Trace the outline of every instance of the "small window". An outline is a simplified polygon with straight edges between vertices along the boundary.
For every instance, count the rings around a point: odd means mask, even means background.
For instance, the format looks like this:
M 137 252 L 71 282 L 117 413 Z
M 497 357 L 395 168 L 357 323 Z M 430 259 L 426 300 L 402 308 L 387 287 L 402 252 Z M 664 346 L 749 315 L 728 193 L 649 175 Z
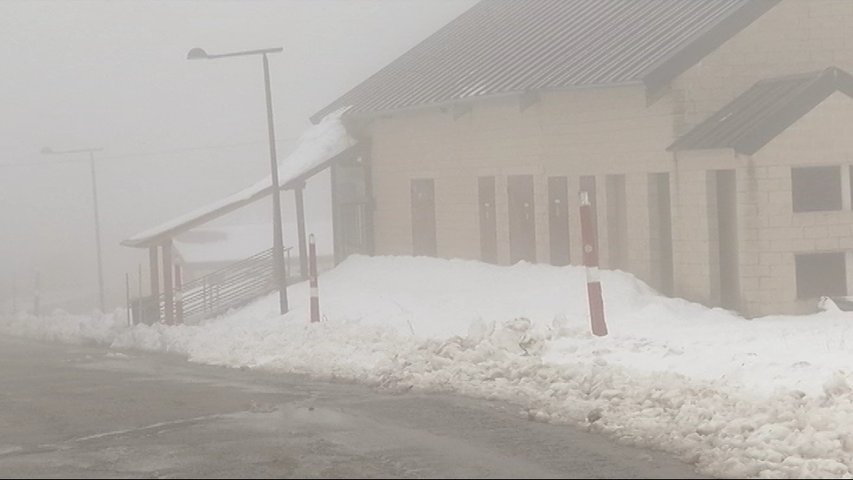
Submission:
M 792 183 L 793 205 L 794 212 L 834 211 L 842 209 L 841 169 L 838 165 L 828 167 L 809 167 L 792 169 Z
M 825 296 L 847 296 L 847 288 L 845 258 L 845 253 L 838 252 L 836 253 L 825 253 L 796 255 L 796 269 L 797 295 L 799 299 L 810 299 Z

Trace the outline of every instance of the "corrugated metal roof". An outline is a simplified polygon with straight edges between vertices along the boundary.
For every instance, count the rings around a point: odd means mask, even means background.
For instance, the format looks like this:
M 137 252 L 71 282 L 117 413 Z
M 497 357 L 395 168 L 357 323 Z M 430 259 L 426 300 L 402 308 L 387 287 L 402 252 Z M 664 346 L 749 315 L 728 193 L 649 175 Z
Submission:
M 841 91 L 853 98 L 853 77 L 838 68 L 831 67 L 821 71 L 762 80 L 706 120 L 678 139 L 668 150 L 694 150 L 731 148 L 740 153 L 752 155 L 834 92 Z
M 639 82 L 656 69 L 673 70 L 674 77 L 778 2 L 772 0 L 484 0 L 312 117 L 320 118 L 328 112 L 352 104 L 351 113 L 379 112 L 444 103 L 490 95 L 587 86 L 614 85 Z M 696 59 L 676 58 L 691 44 L 695 49 Z M 725 32 L 714 31 L 723 25 Z

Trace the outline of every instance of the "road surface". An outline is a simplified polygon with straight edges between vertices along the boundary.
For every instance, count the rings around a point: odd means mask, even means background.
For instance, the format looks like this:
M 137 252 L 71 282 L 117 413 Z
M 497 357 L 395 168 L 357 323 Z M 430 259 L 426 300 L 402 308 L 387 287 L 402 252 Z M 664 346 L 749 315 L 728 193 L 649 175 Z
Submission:
M 401 477 L 674 478 L 697 477 L 690 467 L 662 454 L 617 445 L 601 437 L 571 428 L 530 422 L 510 405 L 443 395 L 386 395 L 358 385 L 322 382 L 301 377 L 191 364 L 177 357 L 132 352 L 120 352 L 97 347 L 50 344 L 0 337 L 0 477 L 162 477 Z

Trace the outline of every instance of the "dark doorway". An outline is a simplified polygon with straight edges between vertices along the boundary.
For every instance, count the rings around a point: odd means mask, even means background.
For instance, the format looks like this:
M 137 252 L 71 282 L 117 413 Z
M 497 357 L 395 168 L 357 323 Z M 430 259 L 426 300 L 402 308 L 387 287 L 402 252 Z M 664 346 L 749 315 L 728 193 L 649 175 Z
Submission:
M 627 251 L 628 237 L 627 220 L 627 204 L 625 175 L 607 175 L 606 180 L 606 190 L 607 230 L 607 236 L 609 263 L 611 269 L 627 270 Z
M 364 254 L 369 255 L 373 253 L 372 232 L 373 234 L 372 211 L 370 199 L 369 167 L 366 157 L 358 156 L 334 163 L 331 168 L 334 244 L 335 262 L 339 263 L 352 254 Z
M 720 277 L 720 303 L 723 308 L 732 309 L 737 309 L 739 305 L 739 281 L 737 235 L 736 182 L 735 170 L 718 170 L 716 176 L 717 222 Z
M 593 215 L 593 222 L 594 230 L 598 233 L 597 214 L 597 205 L 596 182 L 596 177 L 591 175 L 579 177 L 579 182 L 580 192 L 588 192 Z
M 536 261 L 534 192 L 533 175 L 514 175 L 508 177 L 509 226 L 510 240 L 510 262 L 513 264 L 519 261 L 524 260 L 532 263 Z
M 549 178 L 548 188 L 549 196 L 549 223 L 550 257 L 551 264 L 557 266 L 564 266 L 570 263 L 569 211 L 568 202 L 568 178 L 563 176 Z
M 489 176 L 487 177 L 478 177 L 479 203 L 480 241 L 481 257 L 482 261 L 490 263 L 497 263 L 497 233 L 496 210 L 495 203 L 496 195 L 495 176 Z
M 662 293 L 666 295 L 673 295 L 673 262 L 671 208 L 670 180 L 669 173 L 654 173 L 649 175 L 649 193 L 651 252 L 652 272 L 655 277 L 654 286 Z
M 411 184 L 412 233 L 414 255 L 437 256 L 436 225 L 434 179 L 412 179 Z

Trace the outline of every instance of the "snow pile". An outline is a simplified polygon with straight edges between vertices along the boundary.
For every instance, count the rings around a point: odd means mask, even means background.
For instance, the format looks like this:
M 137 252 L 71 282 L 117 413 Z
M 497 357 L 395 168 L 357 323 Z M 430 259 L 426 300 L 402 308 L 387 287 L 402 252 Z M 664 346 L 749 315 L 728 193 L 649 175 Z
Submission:
M 67 341 L 95 341 L 116 347 L 180 353 L 197 362 L 259 368 L 360 381 L 394 391 L 448 391 L 516 402 L 532 420 L 581 425 L 631 444 L 666 449 L 697 465 L 703 473 L 736 477 L 853 477 L 853 380 L 849 374 L 853 356 L 846 342 L 853 320 L 847 312 L 834 311 L 803 317 L 779 317 L 745 320 L 729 312 L 662 297 L 627 273 L 602 271 L 602 280 L 611 335 L 599 340 L 588 333 L 584 269 L 521 264 L 508 268 L 467 261 L 401 257 L 353 257 L 320 278 L 322 324 L 308 324 L 308 288 L 304 283 L 289 288 L 292 312 L 279 317 L 275 295 L 218 319 L 193 326 L 124 326 L 123 316 L 0 319 L 0 330 L 23 335 Z
M 8 315 L 0 316 L 0 332 L 43 340 L 74 344 L 110 344 L 121 335 L 126 333 L 129 329 L 124 312 L 118 311 L 111 314 L 103 314 L 95 312 L 89 315 L 71 314 L 60 309 L 56 309 L 50 316 L 36 316 L 26 313 L 22 313 L 12 316 Z

